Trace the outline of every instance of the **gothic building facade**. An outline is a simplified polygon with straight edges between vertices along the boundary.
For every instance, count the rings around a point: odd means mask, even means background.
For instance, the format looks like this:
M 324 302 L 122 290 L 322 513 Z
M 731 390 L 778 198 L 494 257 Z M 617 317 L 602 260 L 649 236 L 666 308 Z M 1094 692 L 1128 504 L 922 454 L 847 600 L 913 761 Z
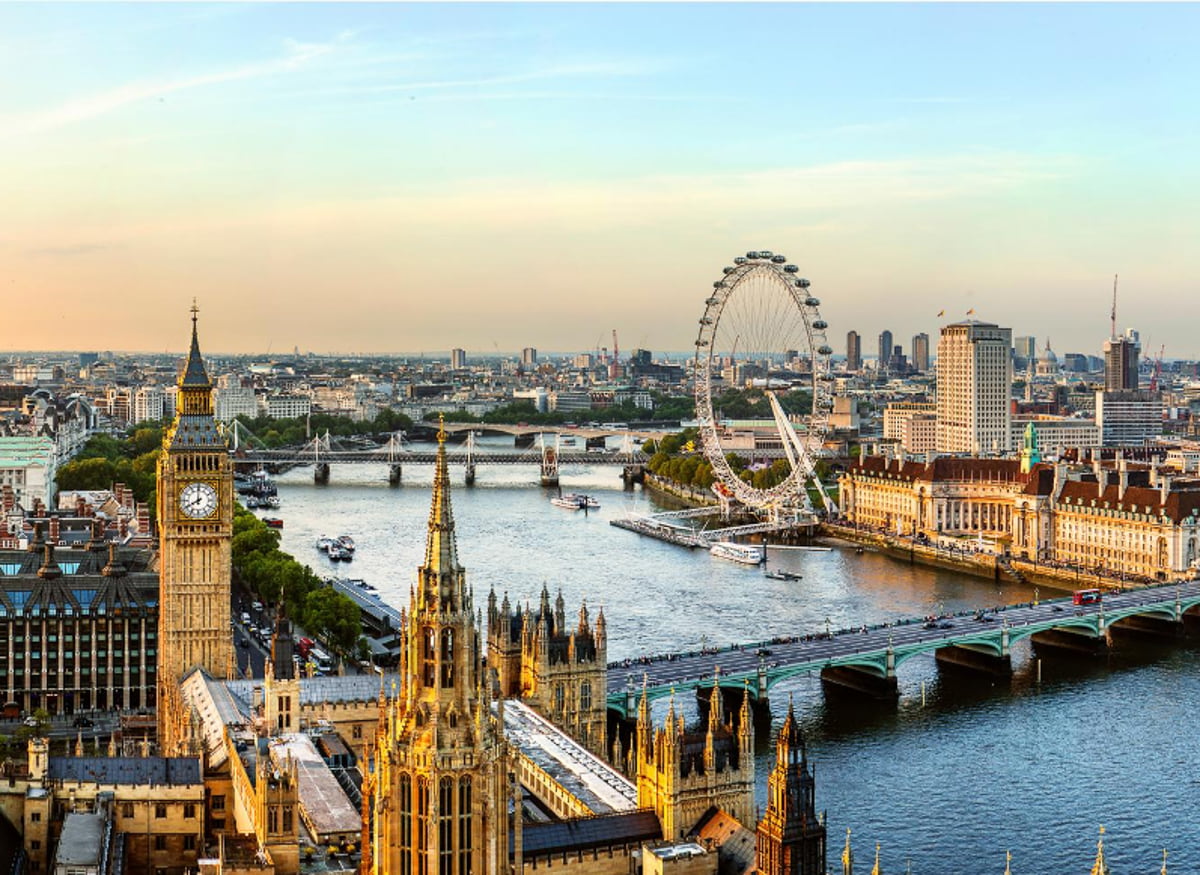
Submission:
M 637 723 L 636 778 L 638 807 L 653 809 L 659 817 L 663 838 L 669 840 L 684 838 L 710 808 L 719 808 L 744 825 L 753 823 L 755 817 L 754 794 L 755 779 L 754 732 L 748 692 L 744 693 L 737 721 L 725 719 L 720 688 L 714 684 L 705 732 L 686 731 L 682 713 L 677 713 L 672 700 L 663 727 L 656 730 L 652 723 L 647 697 L 643 694 Z
M 775 765 L 768 779 L 768 803 L 765 815 L 758 823 L 756 838 L 756 871 L 762 875 L 823 875 L 826 871 L 826 829 L 822 818 L 818 817 L 815 806 L 815 782 L 807 761 L 806 746 L 790 701 L 788 712 L 777 739 Z
M 564 599 L 560 591 L 552 609 L 548 589 L 543 587 L 540 603 L 536 611 L 511 607 L 507 593 L 498 607 L 494 590 L 488 594 L 488 666 L 495 671 L 501 697 L 521 698 L 598 756 L 606 758 L 606 734 L 607 630 L 603 609 L 599 611 L 593 627 L 585 604 L 581 606 L 576 624 L 572 628 L 567 624 Z
M 509 755 L 500 724 L 491 709 L 491 694 L 481 659 L 481 634 L 476 625 L 472 596 L 458 560 L 445 447 L 445 432 L 440 433 L 425 556 L 401 633 L 400 680 L 388 699 L 382 689 L 373 770 L 368 780 L 372 870 L 379 875 L 481 875 L 506 871 L 509 858 Z

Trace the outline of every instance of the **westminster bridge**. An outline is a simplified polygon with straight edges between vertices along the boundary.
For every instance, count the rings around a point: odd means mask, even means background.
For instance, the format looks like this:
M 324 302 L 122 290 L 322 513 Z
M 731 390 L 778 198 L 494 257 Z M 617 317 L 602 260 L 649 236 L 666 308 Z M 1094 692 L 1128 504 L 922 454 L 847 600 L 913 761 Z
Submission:
M 908 659 L 931 653 L 939 663 L 999 675 L 1011 674 L 1011 645 L 1029 637 L 1037 647 L 1088 653 L 1102 652 L 1113 630 L 1171 636 L 1182 635 L 1185 613 L 1195 618 L 1200 601 L 1200 579 L 1105 593 L 1099 604 L 1075 605 L 1071 596 L 959 615 L 903 620 L 873 627 L 833 630 L 682 654 L 669 654 L 609 663 L 607 707 L 619 717 L 633 719 L 643 692 L 650 702 L 684 691 L 694 691 L 703 699 L 716 686 L 734 702 L 747 693 L 758 715 L 769 714 L 769 691 L 776 683 L 817 672 L 825 684 L 884 699 L 898 697 L 896 668 Z

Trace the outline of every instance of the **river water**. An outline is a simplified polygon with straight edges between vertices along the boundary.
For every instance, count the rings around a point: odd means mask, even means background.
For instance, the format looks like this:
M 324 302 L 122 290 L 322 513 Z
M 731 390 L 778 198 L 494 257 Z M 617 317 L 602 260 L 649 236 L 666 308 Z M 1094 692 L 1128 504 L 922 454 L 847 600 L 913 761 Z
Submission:
M 792 694 L 816 771 L 818 807 L 828 811 L 830 869 L 836 869 L 846 827 L 853 830 L 857 870 L 869 871 L 879 841 L 884 871 L 940 875 L 1003 871 L 1005 850 L 1013 852 L 1013 873 L 1087 872 L 1094 857 L 1098 825 L 1106 828 L 1106 853 L 1113 873 L 1156 872 L 1167 847 L 1171 872 L 1200 872 L 1200 739 L 1189 719 L 1200 698 L 1200 649 L 1194 642 L 1121 641 L 1106 657 L 1044 657 L 1040 683 L 1028 644 L 1015 646 L 1012 681 L 939 673 L 930 656 L 909 660 L 899 668 L 901 698 L 897 705 L 825 699 L 815 677 L 771 689 L 776 729 Z M 570 614 L 586 599 L 593 619 L 602 605 L 609 625 L 609 660 L 806 633 L 925 615 L 1032 600 L 1032 588 L 917 567 L 873 553 L 770 551 L 769 563 L 804 575 L 799 581 L 766 580 L 760 571 L 645 538 L 608 524 L 628 511 L 651 512 L 658 506 L 640 487 L 623 491 L 617 467 L 598 466 L 563 473 L 562 489 L 593 493 L 603 506 L 586 514 L 552 507 L 531 466 L 480 467 L 475 487 L 464 487 L 461 467 L 450 463 L 460 559 L 481 609 L 491 588 L 517 602 L 536 602 L 543 586 L 562 591 Z M 433 467 L 409 467 L 398 488 L 389 488 L 384 465 L 334 465 L 329 485 L 313 485 L 311 469 L 298 469 L 279 477 L 283 548 L 324 575 L 335 569 L 313 546 L 321 535 L 350 534 L 359 546 L 353 563 L 336 569 L 344 576 L 364 578 L 394 606 L 405 607 L 424 548 Z M 764 809 L 772 739 L 759 740 L 759 806 Z

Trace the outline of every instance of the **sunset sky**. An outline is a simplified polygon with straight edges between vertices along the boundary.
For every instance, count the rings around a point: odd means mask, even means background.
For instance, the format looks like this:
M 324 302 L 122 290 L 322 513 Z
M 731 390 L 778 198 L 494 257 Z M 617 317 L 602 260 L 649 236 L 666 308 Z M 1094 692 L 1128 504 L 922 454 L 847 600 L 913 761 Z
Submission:
M 400 352 L 591 349 L 619 331 L 622 349 L 689 350 L 710 284 L 734 255 L 760 247 L 784 253 L 813 281 L 836 353 L 854 328 L 870 353 L 884 327 L 901 343 L 969 310 L 1066 351 L 1098 353 L 1108 325 L 1113 273 L 1121 274 L 1120 327 L 1138 327 L 1148 352 L 1165 343 L 1167 357 L 1199 357 L 1200 156 L 1200 6 L 1192 4 L 657 4 L 4 4 L 0 8 L 0 349 L 180 350 L 188 340 L 187 307 L 198 297 L 206 352 Z

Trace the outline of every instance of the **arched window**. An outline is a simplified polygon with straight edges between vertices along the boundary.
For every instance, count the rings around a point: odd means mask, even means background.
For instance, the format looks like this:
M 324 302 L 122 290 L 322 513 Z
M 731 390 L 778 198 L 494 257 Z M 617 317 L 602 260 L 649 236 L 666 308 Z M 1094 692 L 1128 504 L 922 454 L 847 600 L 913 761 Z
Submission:
M 455 781 L 449 777 L 442 777 L 439 782 L 438 839 L 438 875 L 453 875 L 454 849 L 454 821 Z
M 579 706 L 581 710 L 590 710 L 592 706 L 591 682 L 586 680 L 581 682 L 579 692 Z
M 556 683 L 554 689 L 554 710 L 558 713 L 562 713 L 565 709 L 565 691 L 563 683 Z
M 472 789 L 471 778 L 465 776 L 459 779 L 458 794 L 458 846 L 459 860 L 458 875 L 472 875 L 473 871 L 472 862 Z
M 436 682 L 436 661 L 437 651 L 435 630 L 429 626 L 424 629 L 422 661 L 422 681 L 425 686 L 432 687 Z
M 447 628 L 441 631 L 442 644 L 441 653 L 441 685 L 445 688 L 451 688 L 454 684 L 454 634 L 453 629 Z

